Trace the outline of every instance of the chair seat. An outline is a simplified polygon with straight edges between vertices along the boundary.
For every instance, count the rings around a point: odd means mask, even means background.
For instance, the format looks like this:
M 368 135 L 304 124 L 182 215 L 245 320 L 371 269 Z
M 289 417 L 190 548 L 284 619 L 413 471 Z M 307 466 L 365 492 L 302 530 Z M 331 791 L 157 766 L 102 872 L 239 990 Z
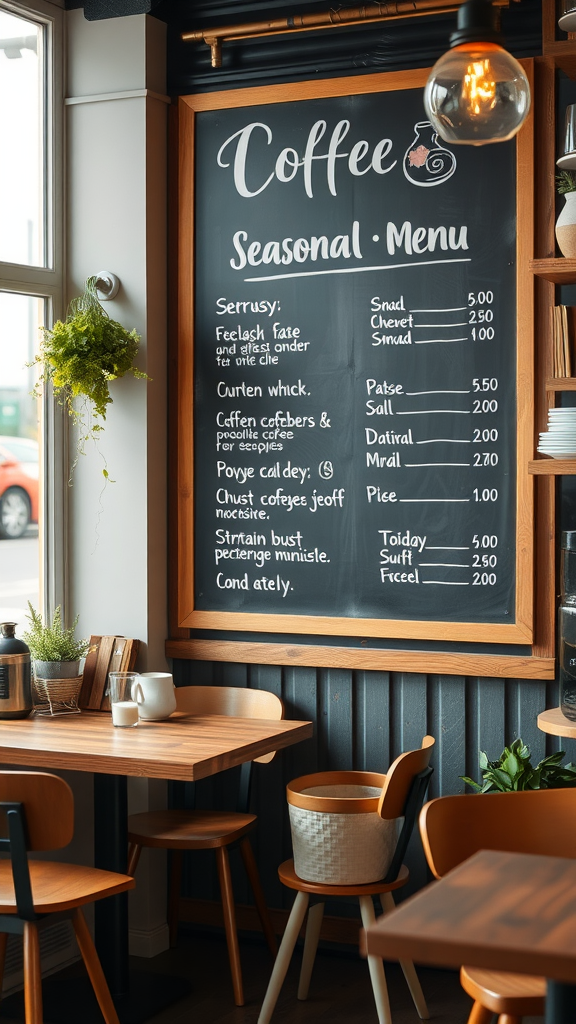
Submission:
M 236 812 L 168 810 L 131 815 L 128 820 L 128 841 L 142 846 L 186 850 L 223 847 L 232 843 L 253 829 L 257 820 L 255 815 Z
M 543 1015 L 546 992 L 546 979 L 542 977 L 488 970 L 471 967 L 462 967 L 460 977 L 462 987 L 474 1000 L 479 1002 L 486 1008 L 497 1014 L 510 1014 L 517 1017 Z
M 34 906 L 38 913 L 51 913 L 71 909 L 105 897 L 111 896 L 135 887 L 134 879 L 130 876 L 86 866 L 57 862 L 35 860 L 29 859 L 29 866 Z M 0 861 L 0 914 L 16 914 L 16 906 L 11 865 L 9 861 Z
M 290 859 L 281 864 L 278 869 L 280 881 L 289 888 L 303 892 L 325 895 L 345 895 L 356 896 L 380 894 L 392 891 L 401 887 L 406 883 L 409 877 L 409 872 L 407 866 L 403 864 L 396 880 L 390 883 L 379 881 L 354 885 L 332 885 L 324 883 L 306 881 L 297 876 L 294 869 L 294 860 Z

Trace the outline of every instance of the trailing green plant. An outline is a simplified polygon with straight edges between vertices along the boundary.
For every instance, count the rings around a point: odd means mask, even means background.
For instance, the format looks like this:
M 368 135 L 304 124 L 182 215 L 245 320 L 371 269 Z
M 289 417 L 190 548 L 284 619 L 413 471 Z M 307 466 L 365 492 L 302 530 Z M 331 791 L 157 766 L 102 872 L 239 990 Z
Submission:
M 108 316 L 97 299 L 96 276 L 86 280 L 84 293 L 70 302 L 65 320 L 57 320 L 51 329 L 43 328 L 40 350 L 34 361 L 43 367 L 34 393 L 38 396 L 48 383 L 52 384 L 56 397 L 65 407 L 79 429 L 76 463 L 79 454 L 84 454 L 86 442 L 90 439 L 96 441 L 106 419 L 107 407 L 112 401 L 109 389 L 109 382 L 130 373 L 141 379 L 148 379 L 147 374 L 133 367 L 140 339 L 136 330 L 129 331 Z M 107 468 L 103 469 L 104 476 L 108 479 Z
M 576 765 L 570 762 L 564 765 L 561 762 L 566 754 L 562 750 L 543 759 L 535 767 L 530 762 L 531 753 L 530 748 L 519 738 L 504 750 L 497 761 L 490 761 L 484 751 L 479 751 L 479 769 L 484 784 L 479 784 L 469 777 L 459 776 L 463 781 L 477 792 L 484 793 L 571 787 L 576 785 Z
M 28 601 L 29 611 L 27 618 L 30 623 L 30 629 L 23 633 L 23 638 L 30 650 L 32 658 L 39 661 L 76 661 L 85 656 L 90 648 L 90 641 L 85 639 L 75 639 L 75 631 L 79 616 L 76 617 L 71 627 L 67 629 L 63 627 L 61 615 L 61 606 L 56 607 L 51 623 L 44 624 L 40 613 L 34 609 L 30 601 Z
M 576 174 L 573 170 L 563 169 L 556 176 L 556 183 L 557 191 L 561 194 L 567 194 L 576 191 Z

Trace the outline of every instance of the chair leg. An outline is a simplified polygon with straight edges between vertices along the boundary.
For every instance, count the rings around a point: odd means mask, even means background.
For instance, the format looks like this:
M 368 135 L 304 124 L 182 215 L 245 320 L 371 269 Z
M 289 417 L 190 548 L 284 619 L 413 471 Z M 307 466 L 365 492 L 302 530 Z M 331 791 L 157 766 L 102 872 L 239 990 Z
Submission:
M 4 971 L 8 937 L 8 933 L 0 933 L 0 1000 L 2 996 L 2 990 Z
M 273 957 L 276 956 L 278 948 L 277 941 L 268 910 L 261 884 L 257 867 L 249 837 L 245 835 L 239 844 L 240 851 L 246 872 L 254 895 L 255 903 L 265 937 Z
M 242 978 L 236 923 L 236 919 L 228 852 L 226 847 L 215 848 L 217 862 L 226 935 L 234 995 L 235 1005 L 240 1006 L 244 1005 Z
M 24 986 L 25 1020 L 26 1024 L 43 1024 L 40 953 L 38 929 L 35 923 L 25 921 L 24 930 Z
M 170 867 L 168 901 L 168 913 L 169 939 L 170 947 L 174 949 L 177 945 L 181 889 L 183 856 L 182 852 L 178 850 L 171 850 L 169 855 L 170 857 Z
M 257 1024 L 269 1024 L 285 978 L 296 942 L 308 907 L 309 897 L 307 893 L 298 891 L 286 927 L 274 965 L 266 993 L 258 1019 Z
M 130 842 L 128 849 L 127 868 L 126 873 L 131 876 L 134 877 L 139 860 L 142 848 L 139 844 Z
M 522 1024 L 522 1018 L 516 1015 L 506 1014 L 501 1014 L 498 1018 L 498 1024 Z
M 317 903 L 310 908 L 308 915 L 303 954 L 297 998 L 301 1000 L 307 1000 L 311 977 L 315 959 L 324 912 L 324 903 Z
M 492 1024 L 493 1017 L 493 1013 L 479 1002 L 475 1001 L 473 1005 L 467 1024 Z
M 430 1015 L 414 965 L 412 961 L 404 960 L 400 960 L 400 964 L 417 1012 L 421 1019 L 428 1020 Z M 396 906 L 391 892 L 381 894 L 380 899 L 384 914 L 394 909 Z
M 71 918 L 79 948 L 101 1011 L 106 1024 L 119 1024 L 118 1016 L 89 930 L 82 912 L 80 908 L 76 908 Z
M 378 1016 L 379 1024 L 392 1024 L 387 987 L 382 958 L 368 955 L 367 959 Z M 367 929 L 376 922 L 373 902 L 371 896 L 360 896 L 359 898 L 363 927 Z

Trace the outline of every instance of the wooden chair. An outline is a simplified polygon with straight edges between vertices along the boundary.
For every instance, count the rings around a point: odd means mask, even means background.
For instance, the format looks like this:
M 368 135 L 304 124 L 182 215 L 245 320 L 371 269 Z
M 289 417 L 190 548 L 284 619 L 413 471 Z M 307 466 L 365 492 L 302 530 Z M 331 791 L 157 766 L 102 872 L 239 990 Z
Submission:
M 71 919 L 81 953 L 106 1024 L 120 1024 L 92 939 L 80 907 L 135 887 L 134 879 L 126 875 L 73 864 L 28 859 L 28 851 L 45 851 L 63 848 L 72 840 L 74 826 L 74 797 L 67 783 L 54 775 L 35 772 L 1 771 L 0 776 L 0 815 L 1 827 L 0 849 L 9 852 L 11 858 L 0 860 L 0 990 L 3 976 L 8 934 L 22 934 L 24 941 L 24 992 L 26 1024 L 43 1024 L 39 930 L 43 921 L 57 914 Z
M 572 789 L 551 789 L 523 792 L 446 796 L 433 800 L 424 807 L 420 816 L 420 829 L 427 860 L 434 875 L 439 878 L 481 849 L 560 856 L 576 858 L 576 791 Z M 546 989 L 545 978 L 465 967 L 461 967 L 461 985 L 475 1001 L 467 1024 L 490 1024 L 493 1014 L 499 1014 L 499 1024 L 518 1024 L 524 1016 L 543 1015 Z
M 228 851 L 229 845 L 238 842 L 245 869 L 253 891 L 256 906 L 265 936 L 274 957 L 277 951 L 276 937 L 269 916 L 248 834 L 256 825 L 257 817 L 248 812 L 252 761 L 241 765 L 240 789 L 237 812 L 185 810 L 169 810 L 132 815 L 128 820 L 129 851 L 128 856 L 128 873 L 134 875 L 142 847 L 164 848 L 171 850 L 171 865 L 168 914 L 171 945 L 176 945 L 182 864 L 182 852 L 191 850 L 214 849 L 216 855 L 235 1003 L 241 1007 L 244 1003 L 243 988 Z M 279 720 L 283 717 L 283 702 L 272 692 L 237 687 L 189 686 L 176 689 L 177 711 L 195 715 L 223 715 L 244 718 Z M 274 752 L 254 759 L 264 764 L 275 756 Z
M 433 769 L 429 765 L 435 739 L 426 735 L 420 749 L 399 755 L 386 774 L 378 809 L 382 818 L 390 820 L 404 817 L 404 822 L 386 879 L 372 883 L 353 885 L 333 885 L 302 880 L 295 874 L 293 858 L 285 862 L 278 869 L 281 882 L 297 894 L 286 928 L 258 1020 L 258 1024 L 269 1024 L 308 908 L 311 895 L 330 899 L 336 896 L 356 896 L 359 900 L 363 928 L 368 928 L 375 920 L 373 896 L 378 894 L 384 914 L 394 908 L 393 891 L 405 885 L 409 877 L 408 868 L 402 863 L 415 822 L 425 797 Z M 323 918 L 324 904 L 322 900 L 309 907 L 298 993 L 298 1000 L 307 998 Z M 368 956 L 368 965 L 380 1024 L 391 1024 L 390 1007 L 382 958 Z M 411 961 L 401 960 L 401 966 L 420 1018 L 429 1019 L 428 1010 L 414 966 Z M 328 772 L 309 776 L 310 787 L 323 785 L 365 783 L 366 772 Z

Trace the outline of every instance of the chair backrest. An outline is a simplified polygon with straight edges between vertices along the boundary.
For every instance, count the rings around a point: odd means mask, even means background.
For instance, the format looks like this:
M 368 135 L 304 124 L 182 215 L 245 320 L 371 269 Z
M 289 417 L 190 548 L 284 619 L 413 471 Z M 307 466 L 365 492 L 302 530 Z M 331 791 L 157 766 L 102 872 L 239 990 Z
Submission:
M 393 763 L 387 772 L 377 811 L 384 819 L 404 818 L 402 827 L 385 881 L 390 882 L 395 881 L 400 872 L 413 829 L 425 798 L 433 770 L 429 765 L 436 739 L 428 735 L 423 738 L 421 748 L 401 754 Z
M 394 819 L 404 816 L 407 800 L 415 777 L 428 768 L 435 743 L 434 737 L 427 735 L 423 738 L 421 748 L 412 751 L 408 751 L 398 756 L 388 770 L 378 806 L 378 812 L 383 819 Z
M 272 720 L 277 721 L 283 719 L 284 711 L 282 700 L 275 694 L 268 691 L 240 687 L 218 686 L 201 686 L 182 686 L 176 689 L 177 710 L 193 715 L 215 715 Z M 275 751 L 254 759 L 259 763 L 267 763 L 273 759 Z
M 69 844 L 72 840 L 74 828 L 74 799 L 71 789 L 63 779 L 50 774 L 38 772 L 0 771 L 0 805 L 20 803 L 24 806 L 26 829 L 26 848 L 30 851 L 43 851 L 59 849 Z M 5 807 L 0 807 L 0 831 L 2 837 L 8 837 L 7 815 Z
M 487 794 L 470 794 L 440 797 L 427 803 L 420 815 L 420 830 L 428 863 L 434 875 L 438 878 L 481 849 L 560 856 L 576 859 L 576 789 L 572 788 L 555 789 Z

